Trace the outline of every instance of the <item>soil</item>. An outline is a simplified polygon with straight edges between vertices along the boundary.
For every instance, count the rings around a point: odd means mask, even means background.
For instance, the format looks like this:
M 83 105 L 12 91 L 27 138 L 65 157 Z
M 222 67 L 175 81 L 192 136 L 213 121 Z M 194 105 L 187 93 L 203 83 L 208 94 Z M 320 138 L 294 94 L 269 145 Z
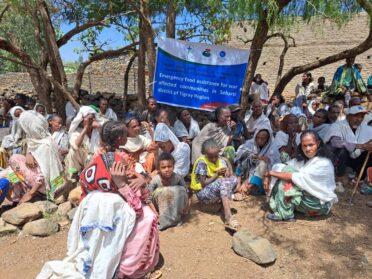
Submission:
M 354 205 L 349 205 L 348 200 L 351 190 L 346 188 L 346 193 L 340 196 L 340 202 L 334 206 L 330 216 L 314 219 L 297 216 L 296 223 L 276 223 L 269 221 L 264 218 L 267 209 L 264 197 L 251 197 L 242 202 L 235 202 L 231 205 L 236 211 L 236 217 L 244 227 L 248 227 L 253 232 L 269 240 L 277 254 L 276 262 L 267 266 L 260 266 L 234 253 L 231 247 L 231 235 L 225 230 L 219 214 L 201 212 L 199 204 L 194 200 L 190 215 L 182 226 L 169 229 L 160 233 L 162 262 L 160 266 L 164 278 L 195 278 L 199 279 L 220 278 L 351 278 L 372 278 L 372 224 L 371 220 L 372 208 L 365 206 L 366 202 L 372 200 L 372 196 L 362 196 L 357 194 L 354 200 Z M 0 279 L 17 278 L 35 278 L 44 263 L 49 260 L 62 259 L 66 252 L 66 243 L 68 231 L 68 227 L 64 227 L 59 233 L 46 238 L 39 238 L 14 234 L 6 236 L 0 238 Z

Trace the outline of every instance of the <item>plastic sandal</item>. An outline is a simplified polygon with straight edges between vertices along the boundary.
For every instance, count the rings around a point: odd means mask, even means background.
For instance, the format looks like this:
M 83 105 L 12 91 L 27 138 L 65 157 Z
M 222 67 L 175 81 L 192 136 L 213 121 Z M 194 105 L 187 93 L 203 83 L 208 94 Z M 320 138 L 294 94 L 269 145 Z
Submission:
M 286 219 L 283 219 L 279 217 L 272 213 L 270 213 L 266 215 L 266 218 L 272 221 L 281 222 L 279 221 L 286 222 L 295 222 L 295 220 L 294 216 Z

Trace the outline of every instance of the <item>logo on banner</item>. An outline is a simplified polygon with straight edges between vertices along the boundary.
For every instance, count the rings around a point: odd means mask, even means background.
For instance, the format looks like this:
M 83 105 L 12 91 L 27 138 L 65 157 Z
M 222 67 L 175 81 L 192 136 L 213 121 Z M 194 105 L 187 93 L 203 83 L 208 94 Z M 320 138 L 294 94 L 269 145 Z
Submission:
M 206 57 L 210 57 L 211 55 L 211 49 L 205 49 L 202 53 L 202 55 Z
M 220 55 L 221 58 L 224 58 L 226 56 L 226 52 L 225 51 L 221 51 L 219 55 Z

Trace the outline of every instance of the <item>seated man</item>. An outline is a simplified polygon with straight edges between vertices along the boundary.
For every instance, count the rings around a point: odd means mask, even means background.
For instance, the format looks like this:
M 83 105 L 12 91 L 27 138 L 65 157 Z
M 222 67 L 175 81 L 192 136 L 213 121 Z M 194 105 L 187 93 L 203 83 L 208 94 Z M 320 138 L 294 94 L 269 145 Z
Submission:
M 332 83 L 330 87 L 329 95 L 338 95 L 342 96 L 348 91 L 354 92 L 352 91 L 358 92 L 362 94 L 366 94 L 367 90 L 366 86 L 356 66 L 354 65 L 355 57 L 350 57 L 346 59 L 346 64 L 339 67 L 336 71 L 334 75 Z
M 271 129 L 271 124 L 269 120 L 265 115 L 263 112 L 263 107 L 260 101 L 254 101 L 252 104 L 252 110 L 247 112 L 244 119 L 245 122 L 247 127 L 248 133 L 249 138 L 252 138 L 257 128 L 268 127 Z
M 108 101 L 106 98 L 102 97 L 101 97 L 99 101 L 99 117 L 104 118 L 105 122 L 106 121 L 110 120 L 117 121 L 117 116 L 115 112 L 110 108 L 108 106 Z
M 328 119 L 331 124 L 337 122 L 341 111 L 340 107 L 337 105 L 331 105 L 328 109 Z
M 158 108 L 157 102 L 155 98 L 153 97 L 149 97 L 147 100 L 147 108 L 146 110 L 142 112 L 141 119 L 141 121 L 146 122 L 150 124 L 155 124 L 155 115 Z
M 365 160 L 368 151 L 372 150 L 372 127 L 368 126 L 363 120 L 367 111 L 361 106 L 353 106 L 348 109 L 347 119 L 333 123 L 328 133 L 324 138 L 324 142 L 328 144 L 333 154 L 333 163 L 336 168 L 336 179 L 339 183 L 346 182 L 345 176 L 345 170 L 347 166 L 351 167 L 355 172 L 359 172 Z M 372 165 L 372 157 L 370 157 L 368 165 Z M 365 175 L 363 173 L 362 179 Z

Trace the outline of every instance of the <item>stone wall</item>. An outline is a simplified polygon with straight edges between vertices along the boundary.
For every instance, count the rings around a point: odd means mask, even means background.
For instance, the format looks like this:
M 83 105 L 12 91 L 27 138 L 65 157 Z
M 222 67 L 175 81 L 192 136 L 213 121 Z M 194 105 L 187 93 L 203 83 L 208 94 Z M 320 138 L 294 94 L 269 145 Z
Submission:
M 328 21 L 319 21 L 309 25 L 299 22 L 291 33 L 295 40 L 297 47 L 289 48 L 285 58 L 285 64 L 283 74 L 291 67 L 306 64 L 353 47 L 362 42 L 368 35 L 368 17 L 366 13 L 361 13 L 354 16 L 353 19 L 340 29 L 334 24 Z M 271 92 L 274 88 L 279 64 L 279 57 L 283 49 L 284 44 L 282 38 L 272 38 L 266 44 L 263 50 L 256 73 L 261 73 L 264 80 L 268 81 Z M 243 27 L 234 26 L 232 30 L 232 36 L 228 45 L 239 48 L 246 48 L 250 46 L 243 43 L 241 37 L 245 40 L 253 38 L 253 29 L 246 26 L 246 33 Z M 345 61 L 340 61 L 311 71 L 315 81 L 321 76 L 325 76 L 327 84 L 331 83 L 334 73 L 338 66 L 342 65 Z M 363 66 L 362 77 L 366 80 L 372 72 L 372 48 L 364 53 L 356 57 L 356 63 L 361 63 Z M 301 76 L 297 76 L 288 84 L 284 92 L 286 96 L 293 96 L 296 84 L 301 81 Z

